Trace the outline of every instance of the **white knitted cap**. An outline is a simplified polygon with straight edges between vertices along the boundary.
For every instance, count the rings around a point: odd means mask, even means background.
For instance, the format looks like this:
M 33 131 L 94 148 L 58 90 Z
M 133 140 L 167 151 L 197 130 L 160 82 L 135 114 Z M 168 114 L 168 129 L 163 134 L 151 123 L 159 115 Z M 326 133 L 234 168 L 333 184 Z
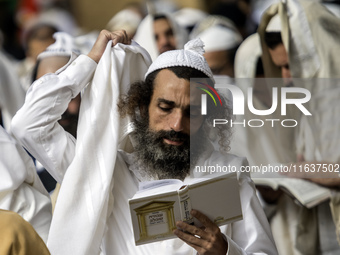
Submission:
M 46 48 L 46 50 L 38 55 L 38 59 L 40 60 L 47 57 L 56 56 L 61 56 L 70 57 L 73 51 L 79 55 L 80 54 L 79 50 L 75 48 L 74 42 L 74 38 L 70 35 L 66 33 L 62 32 L 58 32 L 53 34 L 54 40 L 55 38 L 55 43 L 54 43 Z
M 55 38 L 55 43 L 47 47 L 46 50 L 38 55 L 38 59 L 40 60 L 44 58 L 56 56 L 60 56 L 71 57 L 72 53 L 74 53 L 78 55 L 82 54 L 86 54 L 90 51 L 96 40 L 98 36 L 98 32 L 92 32 L 78 37 L 74 37 L 64 32 L 58 32 L 53 34 L 54 40 Z
M 174 50 L 165 52 L 159 56 L 157 58 L 151 65 L 145 75 L 145 79 L 151 73 L 157 70 L 172 67 L 180 66 L 193 68 L 198 70 L 202 72 L 206 75 L 213 80 L 213 75 L 203 55 L 205 51 L 204 50 L 204 44 L 202 40 L 198 38 L 191 40 L 184 45 L 184 49 L 178 50 Z

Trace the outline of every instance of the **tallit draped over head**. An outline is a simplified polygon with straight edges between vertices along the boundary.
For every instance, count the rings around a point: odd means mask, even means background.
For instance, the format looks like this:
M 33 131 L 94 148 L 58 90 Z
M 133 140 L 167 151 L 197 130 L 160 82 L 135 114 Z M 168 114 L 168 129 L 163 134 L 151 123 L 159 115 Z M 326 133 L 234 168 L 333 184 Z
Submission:
M 153 27 L 154 15 L 149 14 L 143 19 L 138 28 L 135 37 L 134 35 L 134 40 L 144 48 L 147 50 L 153 60 L 155 60 L 160 53 L 157 48 Z M 176 43 L 176 49 L 183 49 L 184 45 L 188 40 L 188 34 L 185 28 L 180 26 L 169 14 L 161 13 L 156 14 L 159 15 L 164 15 L 169 22 L 172 28 L 175 37 Z
M 249 126 L 245 126 L 235 125 L 233 136 L 231 143 L 231 152 L 237 155 L 243 155 L 247 157 L 250 165 L 272 164 L 293 162 L 296 158 L 294 139 L 295 130 L 291 128 L 285 128 L 280 125 L 273 127 L 270 125 L 265 125 L 260 128 L 256 128 Z M 254 108 L 260 110 L 265 110 L 269 108 L 263 101 L 262 95 L 268 93 L 269 97 L 272 92 L 272 88 L 267 85 L 264 79 L 259 79 L 255 82 L 257 64 L 262 52 L 260 42 L 259 35 L 256 33 L 247 38 L 239 47 L 235 57 L 235 70 L 236 86 L 240 87 L 244 95 L 248 95 L 248 90 L 252 88 L 254 94 L 251 94 Z M 244 119 L 247 121 L 253 119 L 259 119 L 265 122 L 267 118 L 280 120 L 288 118 L 285 116 L 281 116 L 280 105 L 278 110 L 268 116 L 266 115 L 255 115 L 246 108 L 244 115 L 236 116 L 236 121 L 240 122 Z M 290 118 L 294 118 L 293 112 L 288 108 L 287 114 Z M 260 93 L 254 93 L 254 90 L 260 91 Z M 259 147 L 263 148 L 260 150 L 256 149 Z
M 261 58 L 262 52 L 259 35 L 256 33 L 251 35 L 243 41 L 243 42 L 239 47 L 236 53 L 235 60 L 235 78 L 255 78 L 256 73 L 256 66 L 259 58 Z
M 263 54 L 263 63 L 266 77 L 281 77 L 281 73 L 280 68 L 276 67 L 272 61 L 269 52 L 264 40 L 264 36 L 273 17 L 278 15 L 278 19 L 281 24 L 281 30 L 277 29 L 281 34 L 282 40 L 289 57 L 290 70 L 293 78 L 315 78 L 340 77 L 340 71 L 339 67 L 340 61 L 338 57 L 340 54 L 340 49 L 337 42 L 340 40 L 340 33 L 338 29 L 340 25 L 340 19 L 327 10 L 324 6 L 314 1 L 306 1 L 288 0 L 280 2 L 269 7 L 263 15 L 258 31 L 260 36 Z M 276 30 L 269 27 L 270 33 Z
M 270 57 L 269 52 L 264 40 L 265 32 L 271 19 L 278 14 L 281 24 L 281 36 L 289 58 L 289 66 L 290 72 L 293 78 L 306 78 L 311 80 L 300 80 L 296 79 L 293 82 L 308 89 L 312 96 L 311 100 L 303 105 L 311 112 L 312 116 L 308 116 L 302 115 L 299 125 L 299 133 L 296 138 L 297 149 L 298 154 L 302 155 L 306 161 L 335 162 L 340 162 L 340 152 L 339 133 L 338 129 L 340 122 L 338 111 L 340 107 L 339 99 L 340 95 L 340 87 L 339 83 L 340 73 L 340 29 L 340 19 L 332 13 L 324 6 L 316 1 L 294 0 L 286 0 L 271 6 L 264 14 L 260 25 L 258 31 L 260 35 L 263 53 L 263 62 L 266 77 L 281 77 L 280 69 L 274 65 Z M 303 238 L 297 241 L 296 247 L 303 250 L 306 245 Z M 334 206 L 332 209 L 333 213 L 339 209 L 339 203 L 334 199 L 330 199 Z M 339 217 L 336 215 L 332 215 L 337 228 L 337 232 L 339 235 Z M 310 237 L 311 233 L 305 231 L 305 233 L 298 233 L 301 237 L 305 234 Z M 316 251 L 315 247 L 311 247 L 310 251 Z M 320 78 L 312 80 L 309 78 Z M 314 226 L 312 222 L 309 226 Z M 301 227 L 300 231 L 305 230 Z M 336 194 L 338 200 L 339 194 Z M 311 243 L 312 246 L 317 244 Z

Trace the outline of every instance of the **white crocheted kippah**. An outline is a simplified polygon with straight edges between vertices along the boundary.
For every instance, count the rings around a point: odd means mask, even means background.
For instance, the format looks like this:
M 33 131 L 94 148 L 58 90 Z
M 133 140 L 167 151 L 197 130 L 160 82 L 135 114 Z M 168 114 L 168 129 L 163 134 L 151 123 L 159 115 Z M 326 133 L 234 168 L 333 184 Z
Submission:
M 46 50 L 38 55 L 38 59 L 41 60 L 41 59 L 53 56 L 61 56 L 70 57 L 72 53 L 73 52 L 74 52 L 79 55 L 80 51 L 76 48 L 74 40 L 74 37 L 64 32 L 58 32 L 53 34 L 55 41 L 52 45 L 48 46 Z
M 159 56 L 157 58 L 151 65 L 145 75 L 145 79 L 151 73 L 157 70 L 172 67 L 180 66 L 193 68 L 198 70 L 206 74 L 209 78 L 213 79 L 213 75 L 203 55 L 205 51 L 204 50 L 204 44 L 201 39 L 197 38 L 191 40 L 184 45 L 184 49 L 180 50 L 176 50 L 170 51 L 165 52 Z

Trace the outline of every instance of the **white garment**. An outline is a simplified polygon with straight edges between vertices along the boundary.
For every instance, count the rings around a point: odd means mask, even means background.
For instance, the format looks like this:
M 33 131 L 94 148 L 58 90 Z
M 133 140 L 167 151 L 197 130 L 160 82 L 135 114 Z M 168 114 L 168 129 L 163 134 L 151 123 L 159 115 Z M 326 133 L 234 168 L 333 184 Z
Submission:
M 288 54 L 290 71 L 293 78 L 306 78 L 310 80 L 293 79 L 293 83 L 299 87 L 305 87 L 311 92 L 312 98 L 305 107 L 311 111 L 312 116 L 303 115 L 299 122 L 299 134 L 296 140 L 298 154 L 303 155 L 306 161 L 339 162 L 340 157 L 339 150 L 339 133 L 337 127 L 340 122 L 338 115 L 339 103 L 338 96 L 340 92 L 339 87 L 339 82 L 329 78 L 339 78 L 339 33 L 334 32 L 340 24 L 339 18 L 332 14 L 323 6 L 315 1 L 287 0 L 271 6 L 264 14 L 258 32 L 261 38 L 264 68 L 267 77 L 281 77 L 281 69 L 274 65 L 269 54 L 268 48 L 264 41 L 264 32 L 269 22 L 275 14 L 279 14 L 282 26 L 281 37 Z M 311 210 L 305 211 L 303 217 L 297 218 L 284 203 L 276 217 L 284 227 L 290 224 L 296 225 L 296 232 L 290 238 L 302 254 L 312 254 L 311 251 L 317 254 L 339 254 L 340 246 L 335 245 L 336 239 L 332 221 L 329 214 L 322 210 L 322 204 L 316 208 L 320 218 L 324 217 L 327 221 L 321 222 L 316 218 L 307 222 L 302 220 L 315 213 Z M 326 229 L 330 235 L 326 237 L 320 232 L 319 240 L 315 241 L 321 229 Z M 316 227 L 318 231 L 308 231 L 308 227 Z M 310 252 L 305 252 L 308 245 Z
M 18 78 L 15 74 L 14 67 L 15 67 L 13 63 L 0 51 L 0 109 L 2 113 L 3 123 L 5 128 L 9 133 L 10 129 L 10 123 L 17 110 L 22 106 L 24 102 L 25 92 L 21 87 L 20 82 Z
M 50 74 L 43 77 L 33 84 L 27 95 L 26 103 L 13 120 L 13 131 L 21 140 L 27 149 L 55 175 L 58 181 L 62 180 L 66 168 L 71 164 L 70 170 L 73 164 L 82 164 L 72 162 L 75 151 L 75 141 L 63 131 L 57 123 L 58 119 L 63 112 L 72 96 L 77 95 L 86 85 L 91 78 L 96 68 L 95 62 L 85 56 L 80 56 L 66 69 L 59 74 Z M 106 178 L 110 178 L 111 169 L 105 168 L 102 164 L 108 165 L 107 161 L 115 163 L 112 181 L 110 187 L 110 195 L 105 198 L 107 203 L 107 210 L 99 220 L 105 223 L 104 234 L 100 244 L 100 249 L 96 248 L 97 243 L 85 250 L 79 246 L 87 246 L 79 238 L 67 235 L 55 240 L 49 239 L 52 254 L 65 254 L 65 248 L 67 246 L 66 254 L 182 254 L 197 254 L 194 250 L 177 238 L 161 242 L 136 247 L 134 244 L 130 217 L 127 209 L 128 205 L 127 199 L 133 196 L 137 189 L 138 182 L 136 178 L 128 168 L 126 161 L 128 157 L 123 151 L 115 156 L 115 152 L 109 149 L 116 147 L 119 141 L 115 140 L 101 141 L 99 145 L 113 143 L 111 147 L 101 148 L 96 144 L 92 152 L 98 157 L 99 162 L 90 162 L 85 157 L 82 161 L 98 166 L 89 170 L 99 173 L 104 180 L 100 181 L 105 184 L 104 190 L 108 188 Z M 228 236 L 229 250 L 227 254 L 277 254 L 268 223 L 261 207 L 255 195 L 254 186 L 248 175 L 239 175 L 243 214 L 244 220 L 220 228 Z M 110 76 L 104 76 L 102 82 L 110 93 L 96 94 L 96 85 L 86 97 L 86 100 L 94 100 L 92 104 L 98 103 L 105 106 L 107 102 L 101 101 L 101 97 L 106 98 L 106 94 L 112 95 L 115 91 L 110 79 L 120 80 L 121 68 L 115 61 L 123 61 L 111 57 L 111 63 L 106 62 L 108 51 L 103 54 L 104 61 L 102 66 L 99 62 L 96 74 L 103 76 L 108 64 L 112 69 Z M 229 163 L 234 164 L 238 167 L 245 163 L 243 159 L 230 155 L 224 156 L 214 151 L 205 161 L 204 164 Z M 78 172 L 77 184 L 84 183 L 88 185 L 87 190 L 81 190 L 79 195 L 88 198 L 91 191 L 97 187 L 98 183 L 89 183 L 93 180 L 85 180 L 90 173 L 85 172 L 83 177 L 82 168 Z M 91 127 L 87 126 L 88 132 L 95 138 L 93 130 L 97 129 L 96 125 L 102 125 L 98 122 L 108 116 L 104 114 L 96 119 L 95 115 L 84 121 L 90 121 Z M 78 222 L 64 227 L 87 229 L 81 218 Z M 85 112 L 98 111 L 82 101 L 82 107 L 86 116 L 90 117 Z M 61 193 L 65 184 L 78 186 L 74 183 L 70 184 L 66 179 L 71 176 L 67 172 L 62 186 Z M 118 139 L 116 126 L 111 129 L 116 134 L 111 134 L 111 138 Z M 77 155 L 83 147 L 82 141 L 77 142 Z M 115 119 L 116 113 L 109 108 L 109 118 Z M 119 47 L 114 49 L 121 51 L 128 50 L 132 46 Z M 94 205 L 94 201 L 87 200 L 89 207 Z M 98 232 L 91 232 L 95 239 Z M 97 208 L 93 209 L 93 214 L 97 213 Z M 60 196 L 57 205 L 62 201 Z M 78 200 L 72 202 L 79 204 Z M 126 67 L 128 73 L 130 67 Z M 48 85 L 53 83 L 53 87 Z M 90 212 L 92 208 L 87 208 Z M 99 71 L 104 68 L 103 72 Z
M 52 208 L 49 195 L 43 186 L 35 170 L 35 167 L 31 158 L 17 142 L 13 138 L 8 135 L 4 129 L 0 126 L 0 209 L 13 211 L 17 213 L 30 223 L 44 241 L 45 243 L 47 240 L 52 214 Z
M 279 163 L 286 163 L 295 162 L 296 158 L 296 151 L 294 141 L 294 136 L 297 131 L 293 128 L 287 128 L 283 127 L 279 124 L 272 126 L 267 124 L 265 119 L 274 119 L 282 121 L 284 119 L 299 119 L 299 115 L 291 109 L 293 107 L 287 107 L 287 116 L 281 116 L 280 105 L 274 113 L 268 115 L 256 115 L 249 111 L 246 106 L 244 115 L 236 115 L 236 121 L 241 122 L 245 119 L 247 121 L 253 119 L 258 119 L 263 121 L 264 125 L 259 128 L 249 126 L 235 125 L 234 132 L 234 136 L 231 142 L 231 151 L 237 155 L 242 155 L 246 156 L 250 164 L 256 166 Z M 280 84 L 280 80 L 267 80 L 256 78 L 256 68 L 258 60 L 261 56 L 261 49 L 259 35 L 256 33 L 247 38 L 240 46 L 237 51 L 235 58 L 235 80 L 236 84 L 242 91 L 244 95 L 248 98 L 248 89 L 251 88 L 260 92 L 252 94 L 254 108 L 258 110 L 265 110 L 270 108 L 261 101 L 265 99 L 263 94 L 268 93 L 272 95 L 271 87 L 263 86 L 264 84 L 273 85 Z
M 296 151 L 294 145 L 294 140 L 295 130 L 291 128 L 284 128 L 280 125 L 270 126 L 272 125 L 265 125 L 260 128 L 256 128 L 247 126 L 235 125 L 234 136 L 231 143 L 231 151 L 238 155 L 245 155 L 249 161 L 250 165 L 258 166 L 263 165 L 294 162 L 296 159 Z M 263 207 L 269 217 L 273 235 L 280 255 L 302 255 L 294 246 L 297 234 L 296 231 L 297 218 L 301 209 L 292 199 L 283 193 L 277 203 L 269 205 L 263 201 Z M 255 81 L 258 84 L 265 84 L 263 79 L 252 79 L 256 77 L 256 68 L 258 60 L 262 54 L 259 35 L 256 33 L 247 38 L 239 47 L 235 59 L 235 71 L 236 83 L 242 90 L 245 95 L 249 87 L 254 87 Z M 280 111 L 275 112 L 269 116 L 256 116 L 247 110 L 242 118 L 247 119 L 262 119 L 265 123 L 266 118 L 274 119 L 293 118 L 290 114 L 289 117 L 280 115 Z M 268 109 L 258 97 L 254 95 L 253 100 L 254 107 L 259 110 Z

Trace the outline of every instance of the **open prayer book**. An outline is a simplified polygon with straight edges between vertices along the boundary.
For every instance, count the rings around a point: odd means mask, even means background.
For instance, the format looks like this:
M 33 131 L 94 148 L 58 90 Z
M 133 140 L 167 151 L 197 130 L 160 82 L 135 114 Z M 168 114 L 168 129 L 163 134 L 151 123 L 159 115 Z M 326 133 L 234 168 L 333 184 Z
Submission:
M 179 180 L 171 179 L 146 182 L 141 184 L 140 189 L 133 198 L 129 200 L 130 210 L 136 246 L 137 245 L 148 243 L 177 237 L 172 232 L 176 227 L 176 221 L 180 220 L 197 226 L 201 226 L 200 222 L 193 218 L 190 213 L 191 209 L 196 209 L 204 214 L 219 226 L 242 219 L 242 212 L 239 191 L 239 186 L 235 172 L 222 175 L 211 175 L 206 178 L 201 178 L 193 179 L 188 185 Z
M 251 173 L 251 176 L 255 184 L 261 186 L 266 186 L 276 190 L 280 189 L 285 192 L 302 205 L 308 208 L 311 208 L 329 199 L 330 199 L 331 193 L 329 189 L 309 181 L 301 179 L 284 177 L 278 173 L 268 173 L 264 174 L 260 173 Z

